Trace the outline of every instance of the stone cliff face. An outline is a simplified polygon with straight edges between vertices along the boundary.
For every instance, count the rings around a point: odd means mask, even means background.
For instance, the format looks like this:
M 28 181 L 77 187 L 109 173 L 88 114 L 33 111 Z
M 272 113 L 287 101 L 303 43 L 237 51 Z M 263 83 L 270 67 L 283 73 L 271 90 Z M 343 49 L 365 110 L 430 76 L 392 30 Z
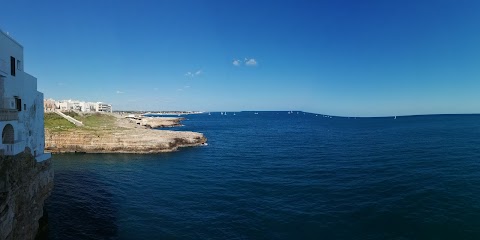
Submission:
M 205 143 L 207 139 L 201 133 L 142 129 L 129 129 L 127 130 L 77 131 L 56 132 L 47 130 L 45 132 L 46 150 L 52 152 L 75 152 L 98 153 L 154 153 L 175 151 L 180 147 L 196 146 Z
M 142 118 L 144 119 L 133 121 L 136 123 L 142 126 L 144 126 L 148 128 L 156 128 L 171 127 L 182 126 L 180 122 L 184 120 L 185 120 L 185 118 L 167 117 L 149 117 L 145 118 Z
M 34 239 L 37 233 L 39 226 L 39 220 L 43 215 L 43 206 L 46 199 L 50 195 L 53 188 L 53 182 L 54 174 L 51 159 L 38 163 L 28 151 L 14 156 L 0 156 L 0 239 Z

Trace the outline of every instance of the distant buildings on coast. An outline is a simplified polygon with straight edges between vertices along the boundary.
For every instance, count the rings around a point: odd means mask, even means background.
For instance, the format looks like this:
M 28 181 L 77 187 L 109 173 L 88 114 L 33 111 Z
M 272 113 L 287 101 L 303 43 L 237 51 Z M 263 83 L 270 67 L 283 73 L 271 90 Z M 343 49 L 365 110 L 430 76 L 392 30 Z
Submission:
M 44 111 L 47 112 L 60 111 L 64 112 L 67 111 L 90 112 L 112 112 L 112 105 L 102 102 L 87 102 L 76 100 L 64 100 L 44 99 Z

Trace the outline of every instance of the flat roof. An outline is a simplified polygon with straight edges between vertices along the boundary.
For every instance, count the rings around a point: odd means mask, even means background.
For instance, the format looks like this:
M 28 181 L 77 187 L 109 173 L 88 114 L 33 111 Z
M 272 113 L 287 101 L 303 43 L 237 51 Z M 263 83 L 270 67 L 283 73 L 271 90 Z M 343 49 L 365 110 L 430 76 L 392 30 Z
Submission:
M 0 33 L 1 33 L 5 36 L 11 40 L 16 44 L 22 48 L 23 50 L 23 46 L 14 39 L 9 34 L 5 32 L 1 29 L 0 28 Z

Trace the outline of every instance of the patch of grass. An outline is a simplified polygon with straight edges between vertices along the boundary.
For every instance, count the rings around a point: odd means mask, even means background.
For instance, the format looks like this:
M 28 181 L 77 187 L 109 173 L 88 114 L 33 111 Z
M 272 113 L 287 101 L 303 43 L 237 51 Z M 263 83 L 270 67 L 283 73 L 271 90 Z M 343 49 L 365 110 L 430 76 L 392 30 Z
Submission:
M 117 130 L 118 128 L 116 125 L 116 117 L 106 114 L 98 113 L 94 113 L 80 114 L 73 112 L 65 112 L 65 114 L 70 116 L 82 122 L 85 125 L 81 127 L 76 126 L 57 114 L 55 113 L 45 113 L 45 128 L 52 131 L 95 131 L 99 134 L 103 133 L 106 130 Z
M 80 115 L 77 113 L 73 111 L 67 111 L 69 112 L 64 112 L 64 114 L 74 118 L 77 119 Z
M 71 123 L 62 117 L 55 113 L 45 113 L 44 116 L 44 120 L 45 128 L 54 131 L 62 131 L 71 129 L 77 127 L 72 123 Z
M 115 117 L 107 114 L 95 113 L 91 114 L 86 114 L 82 116 L 78 116 L 76 119 L 80 121 L 82 121 L 85 126 L 85 127 L 98 129 L 99 128 L 105 129 L 105 128 L 109 129 L 114 128 L 116 127 L 115 123 L 116 119 Z

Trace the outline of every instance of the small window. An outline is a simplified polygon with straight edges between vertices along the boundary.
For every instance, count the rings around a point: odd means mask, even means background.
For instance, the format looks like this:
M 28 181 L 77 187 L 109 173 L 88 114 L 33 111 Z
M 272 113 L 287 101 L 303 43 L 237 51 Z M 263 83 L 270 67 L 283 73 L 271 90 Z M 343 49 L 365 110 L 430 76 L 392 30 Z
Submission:
M 11 58 L 11 74 L 12 76 L 16 76 L 16 69 L 15 65 L 16 61 L 14 57 L 12 55 Z
M 22 70 L 22 61 L 18 60 L 17 61 L 17 68 L 18 70 Z
M 15 98 L 15 102 L 16 108 L 18 111 L 22 111 L 22 103 L 20 98 L 16 97 Z
M 26 104 L 24 104 L 24 110 L 26 110 Z

